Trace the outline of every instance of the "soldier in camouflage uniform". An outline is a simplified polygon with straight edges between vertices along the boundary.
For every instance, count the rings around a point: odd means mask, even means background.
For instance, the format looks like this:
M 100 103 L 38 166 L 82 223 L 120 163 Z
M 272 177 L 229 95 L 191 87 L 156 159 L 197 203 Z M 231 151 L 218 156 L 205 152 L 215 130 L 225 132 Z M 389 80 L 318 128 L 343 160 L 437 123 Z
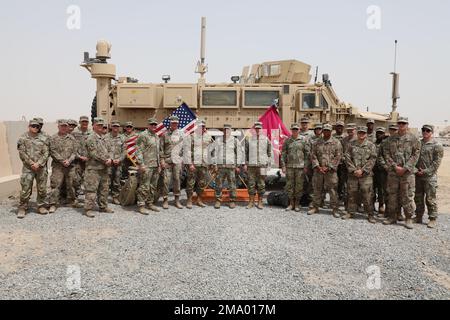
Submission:
M 337 218 L 340 217 L 338 207 L 337 186 L 338 182 L 337 173 L 337 169 L 342 157 L 342 144 L 336 139 L 331 136 L 332 126 L 326 123 L 323 127 L 323 137 L 314 144 L 311 153 L 312 166 L 314 171 L 313 178 L 314 195 L 313 200 L 313 208 L 308 211 L 308 214 L 318 213 L 322 198 L 322 192 L 329 192 L 330 196 L 330 202 L 333 212 L 333 216 Z
M 161 211 L 155 206 L 156 198 L 155 199 L 159 175 L 161 170 L 161 161 L 162 154 L 160 146 L 160 139 L 155 132 L 158 123 L 155 118 L 150 118 L 148 121 L 148 129 L 140 134 L 137 139 L 136 144 L 137 148 L 136 153 L 136 162 L 139 168 L 140 176 L 140 183 L 137 192 L 137 198 L 138 212 L 144 215 L 148 215 L 149 211 L 144 207 L 147 206 L 151 210 L 155 212 Z
M 385 127 L 378 127 L 376 130 L 376 140 L 375 144 L 377 151 L 377 160 L 373 169 L 374 173 L 373 181 L 374 183 L 374 195 L 373 202 L 378 201 L 378 213 L 382 216 L 385 212 L 386 185 L 387 177 L 387 172 L 380 162 L 381 157 L 380 156 L 381 152 L 381 148 L 384 140 L 387 138 L 385 134 Z
M 397 208 L 396 202 L 400 196 L 400 203 L 402 207 L 406 218 L 405 226 L 408 230 L 413 228 L 412 220 L 412 216 L 415 210 L 414 196 L 415 190 L 415 177 L 416 165 L 420 155 L 420 142 L 412 133 L 408 132 L 408 119 L 403 117 L 399 117 L 398 122 L 399 129 L 398 134 L 388 139 L 385 147 L 384 158 L 388 167 L 387 188 L 389 212 L 390 217 L 382 223 L 387 224 L 393 224 L 397 222 L 397 216 L 394 215 Z
M 367 122 L 366 127 L 367 125 L 367 139 L 372 142 L 375 143 L 376 139 L 376 133 L 374 129 L 375 123 L 374 119 L 368 119 Z
M 75 173 L 74 160 L 76 159 L 78 152 L 78 144 L 74 137 L 69 132 L 67 120 L 58 120 L 58 133 L 54 135 L 50 138 L 50 154 L 52 158 L 52 173 L 50 179 L 50 183 L 51 191 L 49 199 L 49 213 L 55 212 L 59 203 L 59 200 L 61 191 L 65 191 L 65 195 L 70 205 L 75 208 L 79 207 L 76 197 L 74 186 Z
M 184 144 L 183 151 L 184 164 L 186 165 L 187 175 L 186 191 L 187 199 L 186 208 L 192 209 L 192 200 L 194 189 L 194 187 L 197 195 L 197 200 L 196 204 L 200 207 L 204 207 L 206 206 L 203 201 L 202 196 L 204 190 L 207 186 L 208 172 L 208 167 L 211 163 L 211 149 L 210 147 L 213 141 L 211 135 L 207 133 L 206 126 L 206 121 L 198 119 L 197 122 L 197 129 L 189 136 L 184 139 L 183 144 Z
M 76 174 L 74 182 L 74 187 L 76 196 L 83 194 L 81 188 L 84 183 L 84 175 L 86 166 L 87 158 L 86 141 L 87 137 L 92 133 L 88 128 L 89 124 L 89 118 L 86 116 L 81 116 L 79 120 L 79 127 L 71 133 L 78 142 L 78 152 L 77 157 L 74 164 Z
M 351 143 L 355 140 L 356 140 L 356 124 L 354 123 L 348 123 L 346 127 L 347 135 L 341 141 L 341 142 L 343 149 L 343 153 L 344 155 L 346 151 L 350 144 Z M 343 163 L 344 169 L 342 173 L 342 177 L 341 177 L 343 185 L 343 200 L 345 208 L 347 209 L 348 201 L 348 192 L 347 185 L 348 175 L 348 171 L 345 162 L 345 157 Z
M 33 120 L 37 122 L 38 122 L 39 126 L 39 131 L 38 133 L 44 137 L 47 141 L 49 144 L 50 135 L 49 135 L 44 131 L 43 130 L 44 122 L 43 118 L 37 117 L 33 118 Z
M 232 129 L 231 125 L 225 123 L 224 128 L 224 135 L 220 137 L 217 137 L 215 145 L 215 161 L 216 166 L 215 191 L 216 200 L 214 208 L 219 210 L 222 200 L 222 189 L 224 180 L 227 180 L 230 197 L 230 202 L 229 206 L 232 210 L 236 207 L 235 203 L 237 195 L 236 192 L 236 174 L 239 174 L 240 170 L 239 165 L 242 163 L 243 157 L 239 142 L 235 137 L 231 135 Z
M 344 157 L 342 157 L 341 162 L 338 167 L 337 173 L 338 177 L 338 197 L 340 201 L 345 202 L 346 191 L 345 188 L 346 176 L 347 172 L 346 167 L 344 161 Z M 343 143 L 344 135 L 344 131 L 345 123 L 342 121 L 337 121 L 335 125 L 335 132 L 332 136 L 336 139 Z
M 376 223 L 373 214 L 373 178 L 373 170 L 377 157 L 376 147 L 372 142 L 367 140 L 367 127 L 363 126 L 358 128 L 357 139 L 351 142 L 345 152 L 345 161 L 348 172 L 348 190 L 349 196 L 347 213 L 343 215 L 342 219 L 347 219 L 352 218 L 356 211 L 360 201 L 358 196 L 359 194 L 364 205 L 364 209 L 370 223 Z
M 254 132 L 255 133 L 245 139 L 245 149 L 246 165 L 244 165 L 244 169 L 248 174 L 248 182 L 249 202 L 246 209 L 250 209 L 254 207 L 254 203 L 256 192 L 258 192 L 258 198 L 257 209 L 263 209 L 263 199 L 265 192 L 265 180 L 267 173 L 267 169 L 271 166 L 273 157 L 272 145 L 268 138 L 262 131 L 263 126 L 261 122 L 254 122 Z
M 312 194 L 312 170 L 310 170 L 308 176 L 308 173 L 304 176 L 302 192 L 300 200 L 300 204 L 306 206 L 312 201 L 311 192 Z M 309 129 L 310 121 L 309 117 L 302 117 L 300 120 L 299 135 L 305 138 L 308 143 L 315 135 L 314 132 Z
M 72 135 L 74 131 L 77 127 L 77 121 L 72 119 L 68 119 L 67 121 L 68 127 L 68 133 Z
M 112 200 L 114 204 L 119 205 L 120 203 L 119 198 L 121 186 L 122 164 L 125 159 L 126 155 L 123 137 L 119 132 L 120 128 L 120 122 L 116 120 L 111 122 L 111 132 L 107 135 L 107 139 L 111 146 L 113 163 L 110 169 L 110 178 L 111 184 L 110 188 L 111 190 Z
M 28 208 L 28 204 L 32 193 L 33 181 L 36 180 L 37 188 L 37 197 L 38 213 L 43 214 L 47 214 L 48 212 L 46 208 L 47 186 L 47 180 L 48 176 L 47 167 L 47 162 L 49 155 L 49 145 L 47 140 L 43 135 L 39 134 L 39 123 L 32 119 L 29 123 L 28 132 L 22 135 L 17 142 L 17 146 L 20 158 L 23 164 L 21 179 L 20 180 L 21 188 L 19 208 L 17 217 L 21 219 L 25 217 L 26 212 Z
M 180 202 L 180 194 L 181 196 L 180 187 L 180 179 L 182 167 L 182 162 L 180 157 L 183 145 L 182 144 L 183 138 L 184 136 L 182 130 L 178 130 L 179 119 L 176 115 L 169 118 L 170 122 L 170 127 L 161 138 L 161 144 L 162 153 L 161 162 L 163 170 L 162 174 L 163 178 L 162 194 L 163 198 L 163 208 L 168 210 L 169 206 L 168 199 L 170 180 L 171 177 L 174 197 L 175 199 L 175 207 L 179 209 L 183 208 Z
M 94 131 L 86 140 L 87 155 L 88 159 L 85 175 L 85 205 L 84 207 L 86 216 L 92 218 L 96 216 L 92 212 L 97 201 L 100 212 L 114 213 L 114 211 L 108 207 L 109 179 L 109 168 L 113 165 L 112 156 L 110 147 L 103 133 L 103 127 L 105 123 L 102 118 L 95 118 L 93 127 Z
M 444 151 L 442 145 L 433 138 L 434 126 L 426 124 L 422 128 L 421 150 L 419 159 L 416 166 L 417 170 L 415 181 L 416 181 L 415 202 L 417 207 L 415 221 L 417 223 L 422 223 L 423 216 L 425 209 L 425 202 L 427 207 L 429 219 L 428 227 L 433 229 L 436 225 L 436 220 L 438 216 L 438 211 L 436 198 L 437 180 L 437 172 L 442 160 Z
M 291 137 L 285 140 L 282 147 L 281 162 L 282 172 L 286 174 L 286 185 L 285 189 L 288 195 L 289 201 L 289 205 L 286 210 L 294 210 L 298 212 L 300 211 L 300 200 L 304 185 L 304 177 L 308 167 L 310 166 L 309 161 L 309 142 L 304 136 L 300 136 L 298 124 L 291 124 Z

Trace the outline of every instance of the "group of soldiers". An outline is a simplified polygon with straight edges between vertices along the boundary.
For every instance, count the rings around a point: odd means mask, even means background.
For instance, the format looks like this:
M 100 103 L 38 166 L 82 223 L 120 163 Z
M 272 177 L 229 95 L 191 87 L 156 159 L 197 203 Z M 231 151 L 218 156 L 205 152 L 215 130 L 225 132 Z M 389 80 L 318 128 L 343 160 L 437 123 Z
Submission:
M 38 214 L 55 213 L 63 197 L 73 207 L 84 208 L 84 215 L 94 217 L 94 209 L 97 204 L 100 212 L 113 213 L 107 202 L 110 193 L 114 204 L 120 204 L 121 180 L 131 166 L 135 166 L 140 175 L 136 195 L 138 212 L 147 216 L 151 211 L 158 212 L 157 201 L 162 197 L 162 208 L 169 209 L 169 186 L 172 186 L 175 207 L 181 209 L 181 174 L 184 168 L 187 174 L 185 207 L 191 210 L 194 204 L 204 208 L 204 190 L 213 180 L 216 200 L 213 208 L 220 209 L 222 202 L 222 189 L 226 180 L 229 191 L 229 208 L 236 208 L 236 183 L 242 171 L 247 175 L 247 185 L 249 196 L 248 209 L 255 207 L 262 210 L 267 170 L 275 164 L 272 143 L 264 132 L 262 122 L 255 122 L 251 133 L 238 140 L 229 124 L 224 125 L 221 135 L 213 137 L 206 128 L 205 120 L 196 120 L 197 129 L 187 136 L 179 127 L 179 118 L 170 116 L 170 126 L 162 136 L 157 134 L 158 120 L 149 118 L 147 130 L 136 134 L 132 122 L 125 123 L 121 134 L 119 121 L 112 121 L 109 125 L 101 118 L 95 118 L 90 132 L 88 117 L 81 116 L 78 124 L 75 120 L 58 120 L 58 133 L 50 137 L 42 130 L 43 120 L 38 117 L 30 121 L 28 131 L 18 141 L 19 154 L 23 164 L 21 182 L 22 188 L 18 213 L 19 218 L 25 217 L 34 180 L 36 180 Z M 350 219 L 362 206 L 370 222 L 374 223 L 375 202 L 378 202 L 378 212 L 385 217 L 384 224 L 393 224 L 403 219 L 408 230 L 413 228 L 413 220 L 421 224 L 426 206 L 430 220 L 427 226 L 435 228 L 437 216 L 436 194 L 438 169 L 443 155 L 443 148 L 433 137 L 434 126 L 423 125 L 421 140 L 408 131 L 408 118 L 400 117 L 396 125 L 390 125 L 388 136 L 384 127 L 374 128 L 374 121 L 369 119 L 365 127 L 350 123 L 318 124 L 310 131 L 308 118 L 291 125 L 291 136 L 284 141 L 280 158 L 281 169 L 286 175 L 286 189 L 289 199 L 288 210 L 301 211 L 302 199 L 310 202 L 308 215 L 318 213 L 328 192 L 333 216 L 337 218 Z M 126 141 L 137 134 L 135 161 L 127 156 Z M 47 196 L 47 162 L 51 158 L 50 192 Z M 84 192 L 84 206 L 77 199 Z M 339 210 L 341 204 L 345 207 L 344 213 Z

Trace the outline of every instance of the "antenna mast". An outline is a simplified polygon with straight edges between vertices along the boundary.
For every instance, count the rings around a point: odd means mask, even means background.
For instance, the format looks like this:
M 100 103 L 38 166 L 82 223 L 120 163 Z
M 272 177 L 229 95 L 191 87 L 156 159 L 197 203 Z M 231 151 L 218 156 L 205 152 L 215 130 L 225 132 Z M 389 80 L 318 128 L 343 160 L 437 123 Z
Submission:
M 195 72 L 200 74 L 200 77 L 199 82 L 200 82 L 204 83 L 205 81 L 204 76 L 208 70 L 207 71 L 208 67 L 205 63 L 205 52 L 206 32 L 206 17 L 202 17 L 201 20 L 201 42 L 200 55 L 200 59 L 197 64 L 196 70 Z
M 395 40 L 395 44 L 394 65 L 394 72 L 390 73 L 393 77 L 392 90 L 392 106 L 391 119 L 395 121 L 397 120 L 398 114 L 396 110 L 397 108 L 397 100 L 400 98 L 399 93 L 399 75 L 396 71 L 397 57 L 397 46 L 398 42 L 399 41 Z

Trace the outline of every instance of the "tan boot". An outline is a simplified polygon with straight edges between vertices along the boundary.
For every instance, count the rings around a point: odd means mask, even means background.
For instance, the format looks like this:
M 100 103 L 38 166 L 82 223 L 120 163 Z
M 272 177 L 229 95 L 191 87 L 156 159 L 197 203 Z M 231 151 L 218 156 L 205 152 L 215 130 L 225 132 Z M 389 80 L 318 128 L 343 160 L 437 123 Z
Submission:
M 90 218 L 94 218 L 95 216 L 95 215 L 92 210 L 86 210 L 83 214 L 88 217 Z
M 405 227 L 408 229 L 413 229 L 413 223 L 411 218 L 407 218 L 405 221 Z
M 405 221 L 405 219 L 401 213 L 398 213 L 397 216 L 397 221 Z
M 300 203 L 300 199 L 297 198 L 294 203 L 294 209 L 296 212 L 300 212 L 301 208 L 300 207 L 299 201 Z
M 113 197 L 112 202 L 114 203 L 112 204 L 119 205 L 121 204 L 118 198 L 117 197 Z
M 436 218 L 430 218 L 430 220 L 428 224 L 427 225 L 428 228 L 435 228 L 437 224 Z
M 149 211 L 143 206 L 141 206 L 138 208 L 138 212 L 143 215 L 149 215 Z
M 197 196 L 197 204 L 198 206 L 203 208 L 206 207 L 205 203 L 203 201 L 202 196 L 203 195 L 199 194 Z
M 101 209 L 98 211 L 105 213 L 114 213 L 114 210 L 108 207 Z
M 396 224 L 397 222 L 397 218 L 395 218 L 389 217 L 387 220 L 383 221 L 383 224 L 386 225 Z
M 49 213 L 48 210 L 44 207 L 39 207 L 38 209 L 38 213 L 42 215 L 45 215 Z
M 378 211 L 379 215 L 384 215 L 385 213 L 385 208 L 384 204 L 380 205 L 379 206 Z
M 371 223 L 375 224 L 376 222 L 375 217 L 374 219 L 374 215 L 373 217 L 372 215 L 368 217 L 369 224 L 370 223 Z
M 191 195 L 187 197 L 186 208 L 191 209 L 192 209 L 192 195 Z
M 254 195 L 250 195 L 249 198 L 249 202 L 246 208 L 246 209 L 250 209 L 254 207 L 254 201 L 255 197 Z
M 179 209 L 183 209 L 183 207 L 179 200 L 180 196 L 175 196 L 175 207 Z M 191 209 L 192 207 L 192 200 L 191 202 Z
M 337 218 L 341 218 L 341 215 L 338 209 L 333 209 L 332 213 L 333 217 Z
M 169 207 L 168 198 L 166 197 L 164 198 L 163 199 L 163 203 L 162 205 L 163 209 L 169 209 Z
M 55 205 L 51 205 L 48 211 L 50 214 L 55 212 L 57 209 Z
M 215 209 L 219 209 L 221 206 L 221 201 L 217 200 L 216 201 L 214 207 Z
M 22 219 L 24 218 L 26 214 L 26 210 L 23 208 L 19 208 L 17 215 L 17 218 Z
M 262 210 L 264 207 L 263 196 L 259 196 L 257 206 L 258 209 Z
M 347 212 L 341 217 L 343 220 L 347 220 L 352 218 L 352 214 L 348 212 Z
M 234 201 L 230 201 L 229 206 L 230 209 L 234 209 L 236 206 L 235 202 Z
M 286 209 L 286 211 L 294 210 L 295 208 L 295 199 L 293 198 L 291 199 L 289 199 L 289 205 Z
M 159 208 L 157 207 L 153 204 L 149 205 L 148 208 L 152 211 L 156 212 L 160 212 Z
M 312 207 L 308 212 L 307 214 L 310 215 L 315 214 L 319 212 L 318 208 L 314 207 Z
M 81 204 L 76 200 L 74 201 L 69 205 L 73 208 L 81 208 L 84 206 Z

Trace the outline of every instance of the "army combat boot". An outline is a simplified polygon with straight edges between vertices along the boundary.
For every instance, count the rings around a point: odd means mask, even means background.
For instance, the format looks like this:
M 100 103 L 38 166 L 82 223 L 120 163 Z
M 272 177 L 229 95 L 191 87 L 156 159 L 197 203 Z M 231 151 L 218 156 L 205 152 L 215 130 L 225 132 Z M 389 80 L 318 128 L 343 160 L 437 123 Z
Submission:
M 286 209 L 286 211 L 294 210 L 295 208 L 295 200 L 296 199 L 292 198 L 290 199 L 289 200 L 289 205 Z
M 191 209 L 192 209 L 192 195 L 190 195 L 187 197 L 186 208 Z
M 435 228 L 437 224 L 436 219 L 437 218 L 430 218 L 430 220 L 428 224 L 427 225 L 428 228 Z
M 38 213 L 42 215 L 45 215 L 49 213 L 48 210 L 44 207 L 39 207 L 38 209 Z
M 24 218 L 26 214 L 26 210 L 23 208 L 19 208 L 17 215 L 17 218 L 22 219 Z
M 90 218 L 94 218 L 95 216 L 95 215 L 92 210 L 86 210 L 83 214 L 88 217 Z
M 169 209 L 168 198 L 166 197 L 163 198 L 163 203 L 162 205 L 163 209 Z
M 55 205 L 51 205 L 48 211 L 50 214 L 55 212 L 57 209 Z
M 319 212 L 318 208 L 313 206 L 308 212 L 307 214 L 310 215 L 315 214 Z
M 99 210 L 100 212 L 107 213 L 114 213 L 114 210 L 108 207 L 104 208 L 103 208 Z
M 257 206 L 258 209 L 262 210 L 264 207 L 263 199 L 263 195 L 259 195 Z
M 384 225 L 389 225 L 398 223 L 397 222 L 397 218 L 395 217 L 388 217 L 388 219 L 384 221 L 383 222 Z
M 160 212 L 159 208 L 157 207 L 153 204 L 149 205 L 148 208 L 152 211 L 156 212 Z
M 121 204 L 119 199 L 117 197 L 113 197 L 112 201 L 114 205 L 115 204 L 116 205 L 120 205 Z
M 149 211 L 143 206 L 139 206 L 138 211 L 140 214 L 145 215 L 149 215 Z
M 294 209 L 296 212 L 300 212 L 301 208 L 300 210 L 300 199 L 298 198 L 297 197 L 294 203 Z
M 253 208 L 254 206 L 254 200 L 255 196 L 254 195 L 250 195 L 249 198 L 249 202 L 246 208 L 249 209 Z
M 411 218 L 406 218 L 405 223 L 405 227 L 408 229 L 413 229 L 413 223 Z
M 219 209 L 221 206 L 221 201 L 220 200 L 216 200 L 214 207 L 215 209 Z
M 183 207 L 180 202 L 179 198 L 181 197 L 179 196 L 175 196 L 175 207 L 179 209 L 182 209 Z M 191 209 L 192 207 L 192 200 L 191 202 Z
M 347 220 L 352 218 L 352 214 L 348 212 L 347 212 L 341 217 L 343 220 Z
M 341 215 L 338 209 L 333 209 L 332 213 L 333 217 L 337 218 L 341 218 Z
M 371 223 L 375 224 L 376 222 L 376 221 L 373 215 L 369 215 L 368 218 L 369 223 Z
M 198 206 L 203 208 L 206 207 L 206 206 L 203 201 L 202 196 L 202 194 L 198 194 L 197 197 L 197 204 Z

